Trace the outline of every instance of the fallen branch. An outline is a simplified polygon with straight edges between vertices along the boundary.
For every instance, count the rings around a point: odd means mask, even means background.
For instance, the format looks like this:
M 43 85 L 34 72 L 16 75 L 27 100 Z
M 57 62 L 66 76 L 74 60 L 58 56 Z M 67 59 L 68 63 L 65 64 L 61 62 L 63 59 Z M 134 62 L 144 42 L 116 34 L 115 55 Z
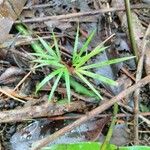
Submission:
M 26 19 L 19 21 L 21 20 L 19 20 L 14 23 L 26 23 L 41 22 L 51 20 L 55 20 L 68 19 L 78 17 L 88 16 L 93 15 L 97 15 L 103 13 L 113 12 L 118 11 L 122 11 L 126 9 L 123 7 L 119 8 L 119 7 L 117 8 L 101 9 L 88 12 L 71 13 L 69 14 L 63 15 L 53 16 L 39 17 L 31 19 Z M 134 9 L 132 8 L 136 9 L 134 8 L 138 9 L 145 8 L 150 8 L 148 5 L 143 5 L 139 4 L 141 5 L 132 5 L 131 8 Z
M 64 113 L 80 110 L 85 110 L 86 106 L 87 107 L 84 102 L 80 101 L 75 101 L 77 102 L 72 102 L 69 104 L 60 104 L 54 105 L 56 104 L 51 104 L 48 102 L 45 103 L 39 106 L 32 106 L 24 108 L 12 110 L 6 111 L 1 111 L 0 114 L 0 123 L 13 122 L 18 122 L 26 120 L 29 120 L 34 118 L 52 116 L 56 116 L 66 114 Z
M 49 117 L 48 119 L 53 121 L 60 120 L 73 120 L 81 118 L 81 117 L 85 115 L 78 115 L 80 114 L 73 116 L 61 116 Z M 133 114 L 125 113 L 120 113 L 116 115 L 117 118 L 128 117 L 132 117 L 133 119 Z M 111 114 L 100 114 L 96 117 L 101 118 L 111 117 L 113 115 Z M 142 116 L 147 117 L 145 116 L 149 117 L 150 116 L 150 112 L 139 112 L 139 116 Z
M 132 86 L 127 89 L 126 89 L 106 103 L 105 103 L 91 111 L 86 115 L 85 115 L 77 120 L 71 124 L 70 124 L 63 128 L 51 135 L 46 137 L 41 140 L 40 140 L 33 144 L 32 149 L 33 150 L 39 150 L 43 147 L 47 145 L 49 143 L 53 141 L 59 137 L 65 134 L 65 133 L 70 131 L 76 127 L 93 118 L 107 109 L 112 106 L 112 105 L 120 100 L 134 91 L 138 88 L 139 88 L 149 83 L 150 81 L 150 75 L 147 76 Z

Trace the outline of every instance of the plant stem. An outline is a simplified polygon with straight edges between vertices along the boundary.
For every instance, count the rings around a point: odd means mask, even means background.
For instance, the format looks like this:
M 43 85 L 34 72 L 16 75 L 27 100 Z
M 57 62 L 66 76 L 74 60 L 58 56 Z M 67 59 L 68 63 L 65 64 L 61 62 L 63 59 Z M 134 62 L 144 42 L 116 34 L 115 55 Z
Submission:
M 125 5 L 127 18 L 128 27 L 129 37 L 132 49 L 133 52 L 136 57 L 136 63 L 138 60 L 138 56 L 139 58 L 138 54 L 137 47 L 135 40 L 133 28 L 132 17 L 132 15 L 130 7 L 130 0 L 123 0 L 125 1 Z
M 109 145 L 110 140 L 112 136 L 113 131 L 115 124 L 117 116 L 118 110 L 118 104 L 116 103 L 115 102 L 113 112 L 113 116 L 112 121 L 107 134 L 105 140 L 102 145 L 101 148 L 101 150 L 107 150 L 107 146 Z

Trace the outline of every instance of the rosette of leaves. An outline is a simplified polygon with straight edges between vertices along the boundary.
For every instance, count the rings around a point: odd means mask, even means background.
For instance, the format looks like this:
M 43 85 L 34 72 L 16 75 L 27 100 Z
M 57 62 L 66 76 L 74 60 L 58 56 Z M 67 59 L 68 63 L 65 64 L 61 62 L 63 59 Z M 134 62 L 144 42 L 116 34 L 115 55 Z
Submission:
M 128 60 L 135 57 L 127 57 L 114 59 L 97 63 L 87 65 L 87 63 L 91 58 L 104 51 L 107 47 L 104 47 L 104 42 L 95 47 L 93 50 L 88 53 L 84 54 L 87 50 L 89 44 L 93 38 L 95 31 L 92 32 L 89 36 L 86 41 L 83 45 L 81 49 L 78 50 L 79 32 L 79 27 L 78 27 L 75 40 L 73 52 L 72 56 L 72 60 L 64 61 L 59 49 L 58 43 L 54 34 L 52 32 L 54 44 L 54 48 L 48 43 L 40 37 L 39 36 L 39 41 L 40 41 L 44 49 L 32 54 L 38 57 L 37 59 L 32 61 L 38 63 L 37 67 L 35 68 L 46 66 L 51 67 L 53 71 L 46 76 L 37 86 L 36 89 L 36 93 L 49 81 L 53 78 L 55 77 L 56 78 L 54 83 L 51 89 L 51 91 L 48 99 L 51 100 L 60 80 L 62 77 L 65 81 L 68 101 L 69 103 L 71 99 L 70 84 L 70 76 L 77 77 L 87 85 L 101 100 L 103 98 L 100 94 L 89 81 L 88 78 L 96 79 L 110 85 L 118 85 L 116 84 L 118 83 L 113 80 L 103 76 L 99 74 L 97 74 L 89 70 L 96 68 L 102 67 L 113 64 Z

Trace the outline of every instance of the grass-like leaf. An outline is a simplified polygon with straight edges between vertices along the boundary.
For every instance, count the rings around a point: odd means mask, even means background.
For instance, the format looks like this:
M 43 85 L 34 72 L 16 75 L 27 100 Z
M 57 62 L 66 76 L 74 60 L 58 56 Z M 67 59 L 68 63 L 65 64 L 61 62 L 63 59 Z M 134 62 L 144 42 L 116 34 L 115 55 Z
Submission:
M 61 60 L 61 56 L 59 48 L 58 43 L 55 36 L 54 32 L 52 32 L 52 34 L 53 38 L 56 51 L 58 60 L 60 61 Z
M 61 72 L 62 71 L 62 67 L 61 69 L 58 69 L 54 71 L 47 76 L 40 82 L 36 88 L 36 93 L 50 80 L 55 76 Z
M 32 44 L 33 49 L 34 47 L 35 52 L 42 54 L 45 53 L 45 52 L 40 44 L 40 43 L 37 42 L 39 41 L 33 41 L 31 42 Z
M 77 56 L 78 45 L 79 35 L 79 26 L 78 24 L 77 31 L 74 45 L 73 56 L 73 62 L 74 62 Z
M 68 71 L 67 68 L 64 72 L 65 78 L 66 88 L 67 92 L 68 102 L 70 102 L 71 98 L 70 84 L 70 76 Z
M 40 54 L 42 53 L 31 53 L 31 55 L 35 56 L 46 59 L 51 59 L 55 60 L 55 58 L 45 53 Z
M 84 51 L 87 50 L 87 49 L 89 45 L 89 44 L 93 38 L 94 35 L 96 31 L 95 29 L 89 36 L 88 38 L 80 50 L 79 55 L 78 53 L 78 57 L 81 57 Z
M 98 63 L 93 64 L 81 67 L 80 69 L 89 69 L 98 68 L 113 64 L 119 63 L 130 59 L 135 58 L 135 56 L 130 56 L 132 57 L 126 57 L 114 59 L 105 61 Z
M 50 101 L 52 99 L 54 92 L 57 87 L 59 81 L 63 73 L 63 71 L 61 71 L 58 75 L 57 79 L 55 81 L 53 86 L 52 87 L 48 100 Z
M 98 95 L 99 98 L 102 99 L 103 99 L 101 95 L 99 93 L 93 86 L 83 75 L 78 72 L 76 72 L 76 73 L 81 80 L 86 83 L 95 94 Z
M 94 79 L 97 79 L 107 84 L 111 85 L 115 85 L 116 87 L 117 84 L 118 83 L 113 80 L 98 74 L 93 73 L 89 71 L 85 71 L 80 69 L 78 72 L 85 75 Z
M 81 61 L 77 64 L 76 64 L 75 68 L 78 68 L 85 64 L 89 59 L 103 51 L 108 47 L 101 47 L 101 45 L 98 45 L 97 47 L 88 54 L 85 56 L 81 57 Z
M 80 62 L 81 57 L 83 53 L 83 52 L 87 50 L 88 46 L 92 39 L 96 31 L 95 29 L 89 36 L 84 44 L 80 50 L 79 53 L 77 53 L 73 54 L 74 62 L 75 64 Z M 75 56 L 74 57 L 74 55 L 75 55 Z
M 48 52 L 51 56 L 57 58 L 57 56 L 54 51 L 51 47 L 52 46 L 48 45 L 48 43 L 40 37 L 38 37 L 40 41 L 43 46 Z
M 62 64 L 58 64 L 54 63 L 56 64 L 51 64 L 48 66 L 53 67 L 52 66 L 57 68 L 54 69 L 64 67 Z M 34 69 L 46 66 L 47 66 L 49 65 L 45 63 L 41 63 L 43 64 L 36 65 L 34 68 Z
M 60 67 L 64 67 L 64 65 L 56 61 L 50 60 L 36 59 L 38 60 L 33 60 L 32 62 L 43 64 L 47 64 L 47 66 L 51 66 Z

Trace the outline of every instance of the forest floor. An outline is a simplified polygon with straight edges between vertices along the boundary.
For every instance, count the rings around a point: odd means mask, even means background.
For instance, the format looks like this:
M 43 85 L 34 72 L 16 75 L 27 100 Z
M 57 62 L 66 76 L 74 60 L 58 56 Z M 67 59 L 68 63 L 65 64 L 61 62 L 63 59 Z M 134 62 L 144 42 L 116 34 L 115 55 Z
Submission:
M 39 143 L 38 148 L 45 146 L 48 144 L 72 143 L 90 141 L 94 141 L 103 142 L 108 132 L 113 116 L 113 106 L 117 104 L 118 108 L 111 138 L 110 143 L 120 146 L 124 146 L 141 145 L 150 146 L 150 74 L 150 23 L 150 0 L 134 0 L 130 2 L 132 17 L 131 21 L 132 25 L 130 30 L 129 21 L 127 17 L 128 12 L 124 2 L 126 0 L 12 0 L 1 0 L 0 6 L 0 82 L 0 150 L 29 150 L 33 145 Z M 94 79 L 85 74 L 87 81 L 86 83 L 74 73 L 75 69 L 71 61 L 73 59 L 73 55 L 76 45 L 77 51 L 82 49 L 86 40 L 95 31 L 90 43 L 86 46 L 86 50 L 82 55 L 86 56 L 98 45 L 105 41 L 104 46 L 108 46 L 103 52 L 99 53 L 84 63 L 88 65 L 116 59 L 121 58 L 136 56 L 135 58 L 115 64 L 92 68 L 90 71 L 96 74 L 112 79 L 110 82 L 105 79 L 101 81 L 94 75 Z M 51 64 L 36 68 L 39 58 L 46 57 L 40 52 L 38 56 L 33 54 L 38 54 L 39 47 L 45 50 L 43 45 L 39 40 L 40 37 L 52 45 L 51 48 L 57 50 L 58 45 L 63 64 L 68 67 L 71 75 L 70 84 L 60 79 L 53 95 L 48 101 L 49 95 L 58 79 L 56 75 L 52 80 L 49 79 L 36 94 L 35 92 L 40 82 L 55 70 Z M 96 94 L 87 84 L 88 81 L 95 88 L 104 100 L 101 100 Z M 71 87 L 70 91 L 71 99 L 68 103 L 68 91 L 67 84 Z M 118 86 L 113 86 L 108 84 L 113 80 L 118 83 Z M 78 44 L 75 44 L 77 32 L 79 26 Z M 54 32 L 57 41 L 57 47 L 53 36 Z M 132 42 L 131 32 L 134 34 Z

